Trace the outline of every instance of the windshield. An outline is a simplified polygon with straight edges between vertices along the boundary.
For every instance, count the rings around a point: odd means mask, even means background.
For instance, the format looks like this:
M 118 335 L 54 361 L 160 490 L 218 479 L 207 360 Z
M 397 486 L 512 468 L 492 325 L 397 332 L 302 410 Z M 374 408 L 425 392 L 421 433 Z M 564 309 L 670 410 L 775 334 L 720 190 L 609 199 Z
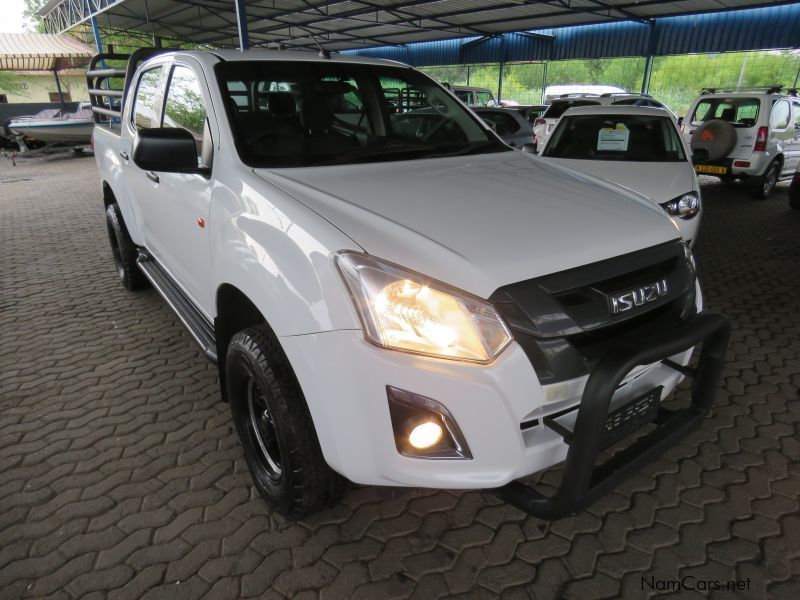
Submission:
M 291 167 L 417 159 L 464 154 L 508 151 L 506 147 L 443 88 L 423 74 L 405 67 L 340 63 L 332 61 L 234 61 L 217 64 L 216 70 L 239 154 L 246 164 L 256 167 Z
M 683 146 L 672 120 L 668 117 L 645 115 L 623 115 L 599 114 L 593 115 L 565 116 L 558 124 L 543 153 L 544 157 L 586 160 L 607 160 L 653 162 L 677 162 L 686 160 Z
M 691 125 L 698 126 L 704 122 L 713 119 L 719 119 L 727 121 L 737 127 L 753 127 L 757 121 L 759 112 L 760 102 L 758 98 L 727 98 L 715 97 L 702 100 L 698 104 L 691 119 Z

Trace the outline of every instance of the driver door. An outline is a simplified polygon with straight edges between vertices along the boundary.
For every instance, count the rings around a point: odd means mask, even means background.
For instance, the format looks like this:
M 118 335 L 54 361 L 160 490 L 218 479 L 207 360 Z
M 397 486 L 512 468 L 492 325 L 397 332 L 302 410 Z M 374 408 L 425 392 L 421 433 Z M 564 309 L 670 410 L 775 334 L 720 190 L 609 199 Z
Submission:
M 163 266 L 209 318 L 213 315 L 213 292 L 209 277 L 211 266 L 210 243 L 210 210 L 213 178 L 201 174 L 159 172 L 155 186 L 157 193 L 153 197 L 153 214 L 158 216 L 148 226 L 157 243 L 158 257 Z M 198 166 L 211 168 L 213 161 L 213 142 L 208 114 L 209 94 L 199 68 L 177 62 L 167 68 L 161 127 L 186 129 L 195 138 Z

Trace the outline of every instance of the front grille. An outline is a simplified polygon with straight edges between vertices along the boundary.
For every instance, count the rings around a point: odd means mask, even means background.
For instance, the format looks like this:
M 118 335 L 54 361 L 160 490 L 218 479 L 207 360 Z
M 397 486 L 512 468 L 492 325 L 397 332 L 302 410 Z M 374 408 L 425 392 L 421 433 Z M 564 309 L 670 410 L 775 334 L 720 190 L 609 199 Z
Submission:
M 550 384 L 586 375 L 600 357 L 612 348 L 641 342 L 653 330 L 675 325 L 695 313 L 695 274 L 682 242 L 675 241 L 577 268 L 505 286 L 497 290 L 490 298 L 508 324 L 516 340 L 528 355 L 542 384 Z M 661 280 L 667 280 L 668 292 L 654 301 L 613 316 L 608 306 L 610 294 Z

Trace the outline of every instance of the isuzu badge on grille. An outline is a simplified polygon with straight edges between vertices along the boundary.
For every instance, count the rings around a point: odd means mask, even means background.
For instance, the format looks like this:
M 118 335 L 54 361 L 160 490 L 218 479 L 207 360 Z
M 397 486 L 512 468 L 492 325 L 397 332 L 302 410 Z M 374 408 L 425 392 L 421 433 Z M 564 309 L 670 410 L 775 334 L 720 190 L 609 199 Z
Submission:
M 657 300 L 668 293 L 668 286 L 666 278 L 660 281 L 652 283 L 630 290 L 615 293 L 610 296 L 610 308 L 612 316 L 618 314 Z

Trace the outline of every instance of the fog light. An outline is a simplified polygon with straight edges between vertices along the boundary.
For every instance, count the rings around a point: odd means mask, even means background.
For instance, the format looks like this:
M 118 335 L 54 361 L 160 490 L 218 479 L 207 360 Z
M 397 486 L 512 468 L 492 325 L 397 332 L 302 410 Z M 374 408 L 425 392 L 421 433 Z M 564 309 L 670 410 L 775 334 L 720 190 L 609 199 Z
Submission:
M 429 448 L 437 444 L 441 439 L 443 432 L 442 427 L 438 424 L 431 421 L 427 421 L 413 428 L 409 436 L 409 443 L 414 447 L 418 449 L 424 449 Z
M 391 422 L 397 451 L 402 455 L 414 458 L 435 459 L 463 459 L 470 460 L 472 456 L 462 433 L 453 417 L 445 406 L 433 399 L 387 385 L 387 392 Z

